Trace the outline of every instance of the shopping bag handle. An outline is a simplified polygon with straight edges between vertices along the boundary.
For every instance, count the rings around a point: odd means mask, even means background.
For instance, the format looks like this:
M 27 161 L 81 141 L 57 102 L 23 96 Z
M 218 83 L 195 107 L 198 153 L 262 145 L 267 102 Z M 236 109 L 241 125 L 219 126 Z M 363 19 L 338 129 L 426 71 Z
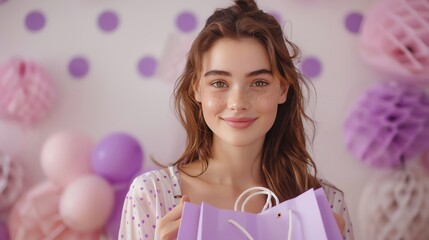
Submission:
M 251 194 L 244 200 L 242 205 L 241 206 L 241 210 L 243 213 L 246 204 L 251 198 L 257 195 L 261 195 L 262 194 L 267 195 L 267 199 L 265 204 L 261 211 L 261 212 L 267 209 L 272 207 L 272 199 L 273 197 L 275 201 L 275 205 L 279 205 L 279 200 L 277 196 L 270 189 L 263 187 L 258 186 L 260 187 L 252 187 L 246 190 L 240 194 L 236 201 L 234 205 L 234 211 L 238 211 L 238 205 L 242 198 L 248 193 L 252 191 L 258 191 Z
M 232 224 L 236 227 L 246 236 L 248 240 L 254 240 L 254 239 L 248 231 L 242 226 L 239 223 L 232 219 L 229 219 L 228 222 Z M 292 216 L 293 214 L 292 209 L 289 209 L 289 221 L 288 238 L 286 239 L 291 240 L 292 240 L 292 226 L 293 228 L 292 221 Z

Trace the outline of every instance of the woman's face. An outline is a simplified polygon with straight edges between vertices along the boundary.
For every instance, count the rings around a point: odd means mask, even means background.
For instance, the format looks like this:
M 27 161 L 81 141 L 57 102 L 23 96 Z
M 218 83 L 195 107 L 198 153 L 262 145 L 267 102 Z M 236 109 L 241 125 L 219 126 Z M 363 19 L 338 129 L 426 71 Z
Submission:
M 266 50 L 257 40 L 249 38 L 234 40 L 226 37 L 216 41 L 210 50 L 203 55 L 202 70 L 202 76 L 195 92 L 195 99 L 201 103 L 204 118 L 208 126 L 213 132 L 213 142 L 222 141 L 235 146 L 245 146 L 257 143 L 263 144 L 265 135 L 273 125 L 276 117 L 278 104 L 286 102 L 287 87 L 281 87 L 278 79 L 274 78 Z

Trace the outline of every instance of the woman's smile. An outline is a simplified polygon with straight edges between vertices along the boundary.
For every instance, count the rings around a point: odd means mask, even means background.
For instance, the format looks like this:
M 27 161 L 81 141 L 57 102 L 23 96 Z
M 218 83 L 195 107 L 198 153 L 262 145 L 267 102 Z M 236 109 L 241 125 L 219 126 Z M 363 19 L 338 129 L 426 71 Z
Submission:
M 220 118 L 224 121 L 230 126 L 234 128 L 244 129 L 245 128 L 249 127 L 255 122 L 257 118 L 238 117 L 226 117 L 224 118 Z

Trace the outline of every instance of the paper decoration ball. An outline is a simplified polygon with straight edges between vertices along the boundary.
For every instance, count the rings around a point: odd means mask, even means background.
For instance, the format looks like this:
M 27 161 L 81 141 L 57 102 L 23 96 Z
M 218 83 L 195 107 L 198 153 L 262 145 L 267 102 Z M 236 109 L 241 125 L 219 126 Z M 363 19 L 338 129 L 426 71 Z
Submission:
M 372 240 L 381 239 L 423 240 L 429 239 L 429 229 L 427 225 L 429 221 L 429 177 L 420 167 L 415 164 L 413 166 L 407 165 L 407 169 L 399 170 L 391 170 L 381 173 L 368 183 L 362 194 L 359 205 L 359 224 L 361 228 L 362 239 Z
M 6 210 L 15 202 L 22 192 L 24 187 L 24 176 L 22 168 L 19 162 L 15 161 L 11 156 L 0 151 L 0 211 Z
M 80 233 L 69 228 L 65 225 L 59 214 L 59 200 L 62 193 L 61 189 L 52 183 L 46 181 L 32 188 L 15 203 L 10 213 L 8 221 L 9 231 L 11 239 L 24 239 L 28 240 L 51 239 L 84 240 L 98 240 L 100 237 L 100 232 Z
M 411 85 L 394 82 L 383 82 L 367 90 L 351 108 L 345 121 L 344 128 L 345 142 L 348 149 L 355 158 L 366 164 L 376 167 L 398 167 L 402 165 L 402 161 L 408 160 L 420 154 L 429 149 L 429 97 L 427 93 L 415 86 Z
M 429 83 L 429 17 L 429 1 L 425 0 L 380 0 L 375 3 L 373 7 L 369 10 L 363 22 L 361 34 L 361 50 L 363 58 L 371 65 L 383 72 L 398 76 L 401 79 L 414 82 Z
M 8 119 L 14 120 L 29 126 L 33 125 L 43 119 L 52 107 L 56 92 L 53 82 L 49 75 L 37 64 L 29 60 L 17 59 L 13 59 L 0 66 L 0 115 Z

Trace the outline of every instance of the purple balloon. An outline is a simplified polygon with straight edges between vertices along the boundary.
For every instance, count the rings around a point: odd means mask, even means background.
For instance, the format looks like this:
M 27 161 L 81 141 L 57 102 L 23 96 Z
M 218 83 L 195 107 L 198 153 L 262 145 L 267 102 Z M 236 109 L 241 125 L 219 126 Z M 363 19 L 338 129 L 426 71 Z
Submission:
M 8 230 L 6 224 L 2 221 L 0 219 L 0 239 L 3 240 L 7 240 L 9 239 L 9 235 Z
M 128 185 L 127 183 L 126 187 L 119 189 L 115 192 L 115 200 L 114 204 L 115 204 L 110 217 L 108 221 L 105 226 L 105 231 L 107 235 L 108 239 L 117 239 L 119 231 L 123 206 L 128 190 L 129 183 Z
M 143 156 L 143 151 L 138 141 L 131 136 L 125 133 L 114 133 L 102 139 L 95 147 L 92 158 L 92 167 L 95 173 L 103 177 L 111 183 L 122 183 L 131 181 L 136 174 L 140 172 L 142 166 Z

